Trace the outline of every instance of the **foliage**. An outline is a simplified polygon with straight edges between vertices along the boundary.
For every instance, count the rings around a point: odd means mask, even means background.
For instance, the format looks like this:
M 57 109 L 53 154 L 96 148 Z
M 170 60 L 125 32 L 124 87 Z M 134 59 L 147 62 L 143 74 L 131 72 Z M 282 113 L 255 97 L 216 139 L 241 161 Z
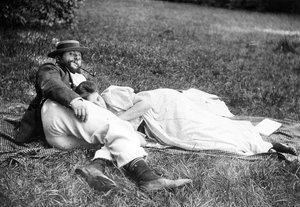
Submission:
M 233 9 L 242 9 L 258 11 L 272 12 L 276 12 L 295 13 L 300 14 L 300 2 L 297 0 L 166 0 L 169 1 L 176 2 L 193 3 L 200 4 L 217 7 L 221 7 Z
M 76 10 L 83 4 L 84 0 L 22 0 L 0 0 L 0 20 L 1 24 L 8 26 L 18 25 L 37 26 L 51 26 L 49 27 L 60 25 L 75 25 L 77 22 L 76 14 Z

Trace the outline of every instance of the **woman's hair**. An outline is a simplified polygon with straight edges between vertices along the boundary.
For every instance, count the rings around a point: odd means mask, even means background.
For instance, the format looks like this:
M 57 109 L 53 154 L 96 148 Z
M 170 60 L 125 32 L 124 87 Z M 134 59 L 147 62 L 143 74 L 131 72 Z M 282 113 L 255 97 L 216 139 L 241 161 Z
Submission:
M 97 87 L 97 85 L 93 82 L 89 81 L 85 81 L 81 83 L 76 87 L 75 92 L 79 94 L 82 98 L 86 99 L 88 95 L 89 95 L 95 92 L 98 92 Z

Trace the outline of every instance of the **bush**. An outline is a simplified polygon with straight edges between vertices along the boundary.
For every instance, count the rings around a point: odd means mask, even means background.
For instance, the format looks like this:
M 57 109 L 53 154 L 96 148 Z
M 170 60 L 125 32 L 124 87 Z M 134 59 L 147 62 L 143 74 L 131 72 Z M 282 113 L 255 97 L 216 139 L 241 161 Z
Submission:
M 258 11 L 271 12 L 278 12 L 293 13 L 300 14 L 300 1 L 298 0 L 168 0 L 166 1 L 176 2 L 189 3 L 193 3 L 210 6 L 227 8 L 234 9 L 241 9 Z
M 299 8 L 300 5 L 297 0 L 262 0 L 264 1 L 258 0 L 229 0 L 228 5 L 229 8 L 236 9 L 243 9 L 259 11 L 278 12 L 295 13 L 299 12 L 300 6 Z
M 0 21 L 3 26 L 17 26 L 21 25 L 32 26 L 49 26 L 51 27 L 57 25 L 76 25 L 77 21 L 76 14 L 76 10 L 83 4 L 84 0 L 22 0 L 0 0 Z

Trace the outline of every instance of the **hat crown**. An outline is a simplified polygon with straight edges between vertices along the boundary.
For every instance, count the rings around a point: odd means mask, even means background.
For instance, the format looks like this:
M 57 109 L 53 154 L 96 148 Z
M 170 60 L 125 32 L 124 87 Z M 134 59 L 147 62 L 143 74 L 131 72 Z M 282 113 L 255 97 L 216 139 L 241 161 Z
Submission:
M 48 56 L 48 57 L 55 58 L 56 55 L 61 54 L 65 52 L 72 51 L 78 51 L 82 53 L 84 53 L 88 51 L 88 48 L 80 46 L 80 45 L 79 41 L 75 40 L 63 40 L 65 41 L 61 41 L 56 44 L 56 50 L 49 53 Z
M 74 40 L 64 40 L 66 41 L 61 41 L 57 43 L 56 48 L 57 49 L 73 48 L 75 48 L 80 47 L 80 43 L 78 41 Z

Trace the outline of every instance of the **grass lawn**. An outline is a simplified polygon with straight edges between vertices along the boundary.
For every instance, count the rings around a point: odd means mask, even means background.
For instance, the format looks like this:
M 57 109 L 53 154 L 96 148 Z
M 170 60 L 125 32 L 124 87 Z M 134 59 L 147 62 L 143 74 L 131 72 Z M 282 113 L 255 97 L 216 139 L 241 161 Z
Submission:
M 271 118 L 300 120 L 300 16 L 277 14 L 268 14 L 203 7 L 195 5 L 146 0 L 87 0 L 85 6 L 79 10 L 79 28 L 69 29 L 0 29 L 0 106 L 4 108 L 14 103 L 28 104 L 35 94 L 33 85 L 35 72 L 40 64 L 48 60 L 45 55 L 55 48 L 51 44 L 52 39 L 76 39 L 91 48 L 90 54 L 84 57 L 86 66 L 98 72 L 95 81 L 108 81 L 112 84 L 131 86 L 137 91 L 166 87 L 177 89 L 185 89 L 193 87 L 221 96 L 234 114 L 273 117 Z M 300 206 L 300 195 L 294 191 L 295 182 L 299 182 L 300 172 L 299 160 L 295 160 L 290 163 L 267 160 L 252 162 L 229 158 L 192 154 L 177 154 L 149 151 L 149 162 L 151 166 L 169 178 L 186 177 L 193 179 L 193 185 L 171 191 L 163 191 L 151 194 L 142 193 L 120 170 L 113 167 L 107 169 L 107 173 L 120 185 L 120 189 L 104 194 L 93 191 L 80 176 L 75 175 L 74 171 L 77 166 L 82 165 L 92 157 L 91 151 L 75 150 L 31 162 L 24 165 L 12 164 L 0 170 L 0 206 L 201 206 L 205 207 L 216 206 Z

